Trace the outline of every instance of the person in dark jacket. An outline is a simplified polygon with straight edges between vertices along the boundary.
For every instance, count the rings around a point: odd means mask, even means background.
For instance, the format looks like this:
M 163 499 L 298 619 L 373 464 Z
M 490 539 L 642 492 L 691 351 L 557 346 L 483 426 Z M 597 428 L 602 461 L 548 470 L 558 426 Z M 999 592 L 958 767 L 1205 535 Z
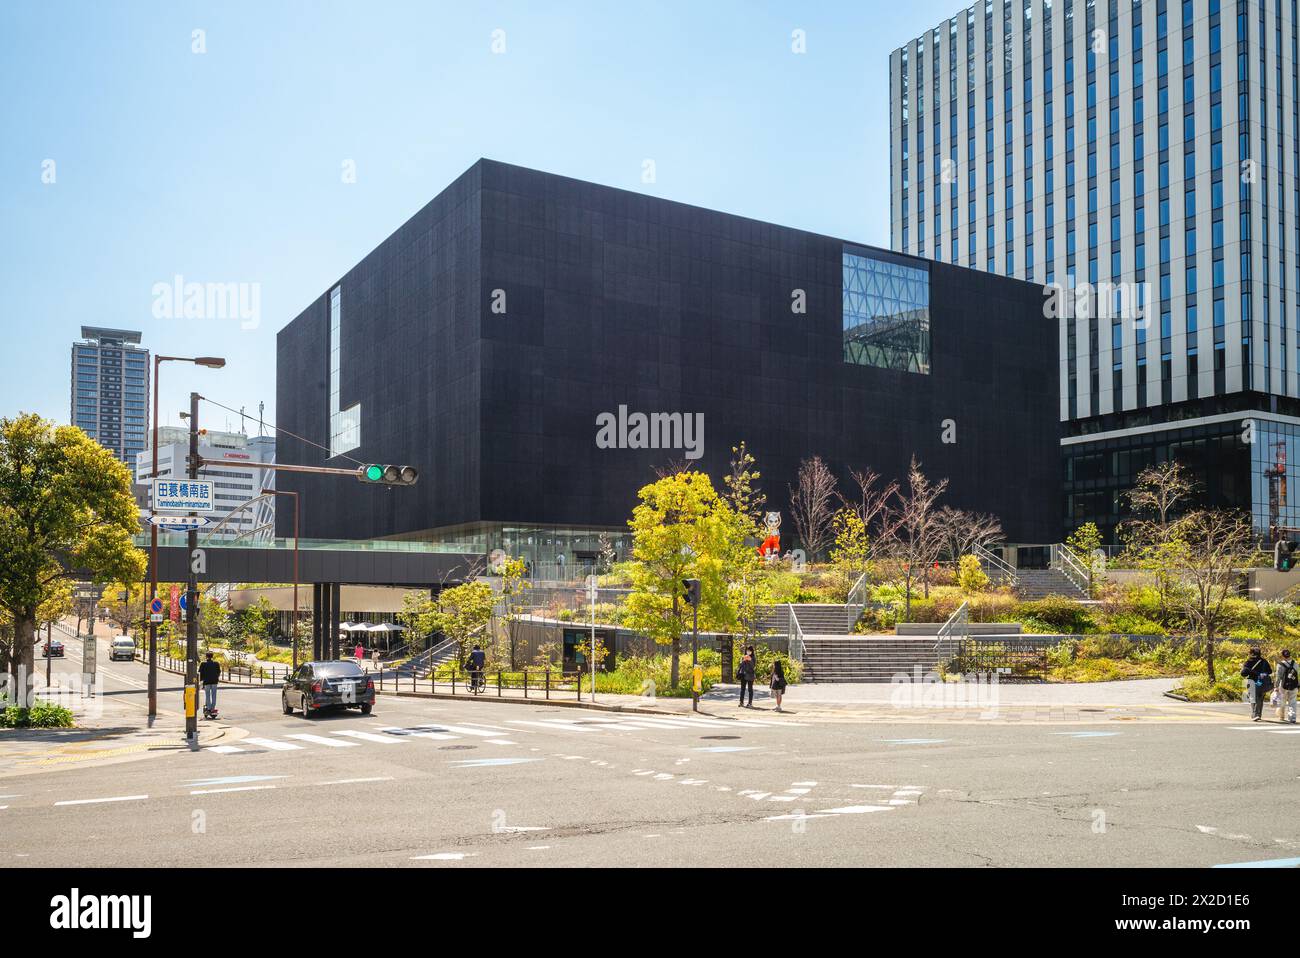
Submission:
M 1253 692 L 1252 711 L 1252 720 L 1257 722 L 1262 720 L 1262 709 L 1267 696 L 1273 687 L 1272 669 L 1258 647 L 1250 649 L 1250 656 L 1239 673 L 1251 683 Z
M 1300 671 L 1289 650 L 1283 650 L 1276 669 L 1277 703 L 1278 720 L 1293 724 L 1297 722 L 1296 712 L 1297 690 L 1300 686 Z
M 740 688 L 740 698 L 738 705 L 744 707 L 746 703 L 746 693 L 748 690 L 748 706 L 752 707 L 753 699 L 755 672 L 756 667 L 751 648 L 747 649 L 737 671 Z
M 204 710 L 207 711 L 216 709 L 217 688 L 220 676 L 220 664 L 215 661 L 213 653 L 208 652 L 205 661 L 199 665 L 199 676 L 204 692 Z
M 775 711 L 781 712 L 783 695 L 787 684 L 782 660 L 778 657 L 773 659 L 770 681 L 770 688 L 774 696 L 776 703 Z

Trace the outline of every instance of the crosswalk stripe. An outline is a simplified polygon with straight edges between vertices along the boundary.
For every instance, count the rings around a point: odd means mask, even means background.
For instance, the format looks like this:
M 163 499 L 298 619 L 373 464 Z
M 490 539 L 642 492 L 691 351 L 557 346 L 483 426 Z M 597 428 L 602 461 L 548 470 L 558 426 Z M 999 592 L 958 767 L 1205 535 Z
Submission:
M 215 746 L 207 746 L 204 750 L 221 754 L 226 754 L 241 753 L 245 751 L 244 749 L 230 745 L 217 745 Z
M 583 734 L 596 733 L 598 729 L 590 727 L 579 726 L 556 721 L 545 721 L 511 720 L 512 724 L 518 724 L 541 727 L 550 730 L 556 730 Z
M 417 729 L 438 732 L 448 732 L 489 738 L 498 737 L 498 732 L 465 726 L 440 724 L 426 724 L 412 727 Z
M 400 744 L 403 740 L 401 737 L 389 735 L 383 735 L 356 730 L 337 730 L 332 733 L 336 735 L 345 736 L 379 744 Z
M 421 730 L 416 728 L 384 727 L 380 731 L 396 736 L 407 736 L 424 738 L 432 740 L 456 740 L 459 736 L 441 732 Z
M 322 736 L 306 733 L 291 733 L 287 737 L 295 739 L 333 747 L 354 747 L 359 743 L 343 741 L 336 739 L 332 739 Z
M 242 740 L 246 743 L 261 746 L 273 750 L 301 750 L 303 746 L 271 739 L 250 737 Z

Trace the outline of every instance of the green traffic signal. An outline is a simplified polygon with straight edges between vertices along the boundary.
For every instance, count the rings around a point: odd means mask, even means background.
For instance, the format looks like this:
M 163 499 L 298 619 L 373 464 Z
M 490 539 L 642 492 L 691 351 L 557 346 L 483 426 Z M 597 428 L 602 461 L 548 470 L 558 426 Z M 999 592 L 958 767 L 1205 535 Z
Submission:
M 412 486 L 418 481 L 418 470 L 408 465 L 378 464 L 369 464 L 359 468 L 357 472 L 357 478 L 364 482 L 396 486 Z

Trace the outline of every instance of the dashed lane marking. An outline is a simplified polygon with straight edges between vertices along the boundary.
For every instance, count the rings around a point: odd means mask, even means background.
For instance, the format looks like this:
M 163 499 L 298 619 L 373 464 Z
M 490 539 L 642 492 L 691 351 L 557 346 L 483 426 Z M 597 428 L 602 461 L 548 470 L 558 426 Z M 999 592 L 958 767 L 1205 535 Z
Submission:
M 189 795 L 199 795 L 214 794 L 234 792 L 241 792 L 276 789 L 275 785 L 255 785 L 251 786 L 237 786 L 224 788 L 202 789 L 191 790 Z
M 368 777 L 326 781 L 318 784 L 322 785 L 341 785 L 348 784 L 369 783 L 394 780 L 392 776 L 381 776 L 377 777 Z
M 278 740 L 256 737 L 249 737 L 242 740 L 246 743 L 260 746 L 272 750 L 283 751 L 296 750 L 300 750 L 304 748 L 303 746 Z
M 146 800 L 150 797 L 144 793 L 140 795 L 120 796 L 99 798 L 56 801 L 54 806 L 71 806 L 132 801 Z

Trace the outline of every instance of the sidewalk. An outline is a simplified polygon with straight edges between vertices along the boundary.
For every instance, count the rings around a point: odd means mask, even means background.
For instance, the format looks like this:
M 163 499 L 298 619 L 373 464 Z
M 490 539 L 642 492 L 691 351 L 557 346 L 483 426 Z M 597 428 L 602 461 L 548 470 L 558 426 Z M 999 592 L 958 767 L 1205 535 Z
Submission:
M 793 685 L 788 688 L 780 714 L 768 688 L 755 689 L 753 710 L 738 707 L 738 685 L 716 685 L 700 699 L 700 714 L 715 718 L 750 717 L 756 713 L 773 722 L 873 724 L 1017 724 L 1092 725 L 1119 722 L 1203 723 L 1218 724 L 1243 721 L 1242 710 L 1236 703 L 1210 704 L 1183 703 L 1162 694 L 1178 680 L 1157 679 L 1118 682 L 1041 685 L 1005 684 L 995 685 L 921 684 L 902 686 L 886 683 Z M 478 697 L 459 691 L 453 696 L 448 683 L 433 694 L 421 689 L 383 690 L 383 695 L 508 703 L 670 716 L 691 714 L 692 699 L 598 693 L 594 705 L 587 690 L 580 702 L 571 690 L 547 700 L 541 690 L 532 689 L 526 699 L 521 690 L 504 689 L 499 697 L 494 687 Z

